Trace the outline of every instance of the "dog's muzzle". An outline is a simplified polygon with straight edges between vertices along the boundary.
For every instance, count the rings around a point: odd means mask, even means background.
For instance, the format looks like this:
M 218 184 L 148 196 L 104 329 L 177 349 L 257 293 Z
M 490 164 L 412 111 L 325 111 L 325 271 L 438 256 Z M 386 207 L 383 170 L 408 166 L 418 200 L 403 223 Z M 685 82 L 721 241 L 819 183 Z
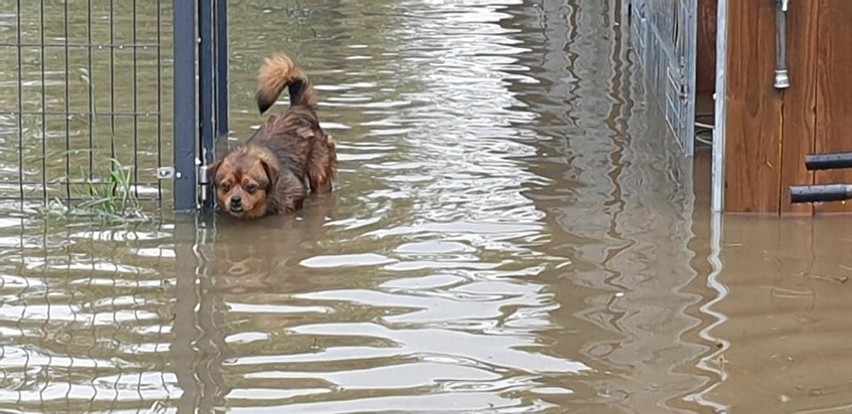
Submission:
M 240 213 L 244 211 L 244 209 L 239 196 L 235 196 L 231 198 L 230 207 L 230 211 L 234 213 Z

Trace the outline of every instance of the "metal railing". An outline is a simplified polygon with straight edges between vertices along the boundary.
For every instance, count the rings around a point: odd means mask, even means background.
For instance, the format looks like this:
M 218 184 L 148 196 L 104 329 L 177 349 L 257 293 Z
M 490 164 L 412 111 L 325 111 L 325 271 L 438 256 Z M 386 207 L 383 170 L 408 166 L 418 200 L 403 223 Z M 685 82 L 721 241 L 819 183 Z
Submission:
M 852 199 L 852 184 L 847 184 L 835 183 L 833 184 L 803 185 L 795 186 L 790 186 L 791 202 L 797 203 L 833 202 L 842 201 Z M 805 162 L 806 169 L 810 171 L 841 169 L 852 168 L 852 152 L 839 152 L 837 153 L 815 154 L 807 155 Z

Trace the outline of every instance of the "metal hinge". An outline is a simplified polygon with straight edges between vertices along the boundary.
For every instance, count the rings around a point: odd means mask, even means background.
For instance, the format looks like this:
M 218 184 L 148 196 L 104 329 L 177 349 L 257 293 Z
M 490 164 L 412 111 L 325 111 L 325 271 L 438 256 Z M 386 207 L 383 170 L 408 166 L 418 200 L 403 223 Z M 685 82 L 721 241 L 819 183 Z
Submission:
M 208 201 L 209 197 L 209 182 L 207 173 L 208 169 L 207 165 L 202 165 L 201 160 L 196 157 L 197 175 L 197 182 L 199 189 L 199 200 L 203 205 Z
M 209 197 L 209 182 L 207 174 L 207 165 L 201 165 L 201 161 L 197 157 L 195 161 L 196 167 L 196 171 L 197 185 L 199 189 L 198 194 L 200 203 L 205 203 Z M 174 167 L 167 166 L 157 168 L 157 179 L 162 180 L 167 180 L 180 179 L 183 175 L 178 171 L 176 171 Z

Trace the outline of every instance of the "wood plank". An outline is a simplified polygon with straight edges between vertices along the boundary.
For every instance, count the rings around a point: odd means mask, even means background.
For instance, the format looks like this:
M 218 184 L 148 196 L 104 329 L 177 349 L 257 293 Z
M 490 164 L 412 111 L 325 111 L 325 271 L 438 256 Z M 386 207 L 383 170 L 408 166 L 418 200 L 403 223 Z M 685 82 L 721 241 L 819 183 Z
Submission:
M 712 94 L 715 90 L 716 64 L 717 11 L 718 5 L 718 0 L 703 0 L 698 2 L 697 35 L 696 90 L 699 94 L 707 93 Z
M 818 1 L 796 1 L 790 3 L 787 31 L 788 63 L 791 85 L 783 94 L 783 125 L 781 179 L 781 212 L 792 214 L 813 214 L 813 207 L 811 203 L 795 204 L 790 203 L 789 185 L 813 184 L 813 173 L 805 170 L 805 155 L 814 152 L 816 113 L 816 82 L 818 5 Z
M 773 89 L 775 58 L 775 2 L 765 1 L 738 0 L 729 3 L 728 22 L 729 26 L 728 39 L 727 88 L 725 92 L 727 125 L 726 130 L 725 206 L 726 212 L 745 212 L 778 213 L 780 202 L 781 140 L 781 95 Z
M 815 150 L 819 152 L 852 151 L 852 84 L 852 19 L 852 0 L 819 0 L 818 54 L 816 74 L 817 80 L 816 103 L 816 135 Z M 829 183 L 833 182 L 852 183 L 852 169 L 820 172 L 815 173 L 815 183 Z M 852 212 L 852 203 L 826 203 L 815 207 L 816 213 L 840 212 Z

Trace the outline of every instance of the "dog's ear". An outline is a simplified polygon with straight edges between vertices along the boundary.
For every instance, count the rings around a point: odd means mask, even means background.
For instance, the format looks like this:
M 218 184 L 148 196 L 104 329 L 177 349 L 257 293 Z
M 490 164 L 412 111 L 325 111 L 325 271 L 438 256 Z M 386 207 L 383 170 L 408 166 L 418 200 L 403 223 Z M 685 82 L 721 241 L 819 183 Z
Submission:
M 209 182 L 214 184 L 215 186 L 215 178 L 216 174 L 222 163 L 222 160 L 217 160 L 207 166 L 207 170 L 206 170 L 208 181 Z
M 260 160 L 261 165 L 265 172 L 269 181 L 267 186 L 267 190 L 271 190 L 276 184 L 278 180 L 280 173 L 278 167 L 264 160 Z

